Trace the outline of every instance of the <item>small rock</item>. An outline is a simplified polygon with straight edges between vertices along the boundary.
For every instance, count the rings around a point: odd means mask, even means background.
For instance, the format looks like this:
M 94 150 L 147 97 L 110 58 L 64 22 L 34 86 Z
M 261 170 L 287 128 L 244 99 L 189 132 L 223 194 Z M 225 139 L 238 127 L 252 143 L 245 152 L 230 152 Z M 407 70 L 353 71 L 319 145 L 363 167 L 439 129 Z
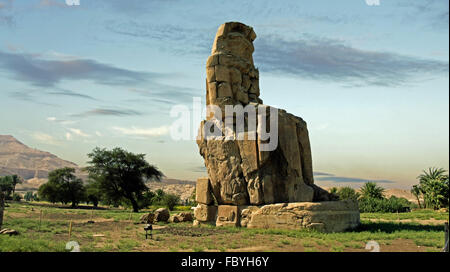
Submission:
M 19 232 L 15 230 L 11 229 L 4 229 L 0 231 L 0 234 L 7 235 L 11 235 L 9 236 L 15 235 L 19 235 Z
M 167 222 L 169 220 L 170 216 L 169 210 L 165 208 L 160 208 L 155 211 L 154 217 L 154 221 L 157 222 Z
M 153 222 L 155 218 L 155 214 L 151 212 L 150 213 L 142 215 L 140 219 L 138 220 L 142 223 L 150 224 L 153 223 Z

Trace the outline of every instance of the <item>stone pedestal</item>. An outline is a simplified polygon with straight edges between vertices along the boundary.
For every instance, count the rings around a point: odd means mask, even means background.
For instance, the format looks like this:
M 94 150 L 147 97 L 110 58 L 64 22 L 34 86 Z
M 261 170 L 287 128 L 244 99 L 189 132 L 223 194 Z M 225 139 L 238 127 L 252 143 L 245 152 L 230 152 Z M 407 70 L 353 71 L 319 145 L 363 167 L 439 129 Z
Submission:
M 202 222 L 208 222 L 217 226 L 230 226 L 267 229 L 287 229 L 291 230 L 312 229 L 322 232 L 340 232 L 356 228 L 360 222 L 360 216 L 357 202 L 353 201 L 327 201 L 325 202 L 306 202 L 288 203 L 272 204 L 260 206 L 237 206 L 225 205 L 213 206 L 199 205 L 195 211 L 195 216 L 197 221 Z

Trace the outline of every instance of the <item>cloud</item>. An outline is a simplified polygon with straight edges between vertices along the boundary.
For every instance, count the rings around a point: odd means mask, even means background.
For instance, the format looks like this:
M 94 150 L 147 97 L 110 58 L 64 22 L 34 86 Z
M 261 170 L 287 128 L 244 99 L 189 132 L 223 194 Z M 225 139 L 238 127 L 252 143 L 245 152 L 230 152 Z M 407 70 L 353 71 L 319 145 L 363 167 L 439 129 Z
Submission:
M 207 173 L 207 168 L 204 166 L 195 166 L 197 167 L 193 167 L 189 169 L 190 171 L 198 173 Z
M 42 0 L 39 2 L 39 6 L 42 7 L 56 7 L 65 8 L 70 7 L 63 1 L 59 2 L 52 0 Z
M 73 134 L 83 137 L 91 137 L 90 135 L 83 132 L 82 130 L 73 128 L 69 128 L 67 129 L 73 133 Z
M 71 115 L 71 116 L 75 117 L 79 117 L 100 116 L 118 116 L 116 117 L 123 116 L 131 116 L 142 115 L 142 113 L 138 111 L 132 110 L 109 109 L 107 108 L 98 108 L 96 109 L 90 110 L 82 113 L 76 114 Z
M 71 97 L 87 99 L 92 100 L 98 100 L 93 97 L 88 95 L 87 95 L 75 92 L 68 90 L 59 89 L 57 90 L 52 91 L 48 91 L 45 93 L 52 95 L 63 96 L 67 96 Z
M 133 88 L 129 89 L 130 92 L 138 94 L 147 97 L 151 98 L 152 102 L 169 105 L 173 105 L 183 103 L 183 104 L 192 103 L 194 96 L 203 96 L 204 90 L 183 87 L 160 84 L 155 83 L 147 89 L 139 89 Z
M 170 130 L 170 126 L 160 126 L 162 127 L 152 128 L 143 128 L 131 127 L 132 128 L 115 127 L 111 128 L 125 135 L 132 136 L 148 137 L 152 137 L 163 136 L 169 134 Z
M 255 62 L 260 65 L 262 71 L 287 74 L 303 78 L 331 82 L 337 82 L 352 86 L 371 85 L 389 87 L 407 84 L 430 77 L 443 76 L 448 72 L 448 62 L 412 57 L 389 52 L 368 51 L 355 48 L 346 44 L 341 41 L 304 35 L 300 40 L 290 41 L 274 36 L 265 36 L 255 41 Z
M 442 0 L 427 0 L 423 1 L 402 1 L 397 3 L 397 6 L 401 8 L 404 15 L 403 21 L 407 23 L 415 22 L 419 22 L 435 30 L 442 31 L 448 31 L 449 23 L 449 2 Z
M 59 118 L 53 117 L 47 117 L 46 120 L 51 122 L 60 123 L 62 125 L 68 125 L 72 124 L 77 123 L 77 121 L 69 120 L 57 119 Z
M 167 43 L 170 43 L 170 52 L 174 54 L 185 54 L 187 51 L 190 54 L 199 54 L 207 56 L 210 52 L 212 43 L 211 39 L 211 35 L 215 35 L 217 30 L 216 27 L 200 29 L 198 28 L 191 28 L 184 26 L 180 26 L 168 24 L 143 23 L 132 20 L 124 22 L 115 20 L 113 21 L 108 21 L 105 28 L 113 33 L 126 36 L 133 38 L 145 38 L 146 40 L 150 40 L 162 42 L 160 50 L 167 50 Z
M 0 27 L 3 25 L 9 26 L 10 27 L 14 25 L 15 23 L 15 18 L 12 12 L 12 8 L 14 1 L 15 0 L 1 0 L 0 3 Z
M 313 175 L 316 176 L 335 176 L 333 174 L 322 172 L 314 172 Z
M 48 134 L 41 132 L 35 132 L 31 134 L 32 138 L 42 143 L 48 144 L 51 145 L 61 145 L 61 142 L 52 136 Z
M 67 140 L 71 140 L 72 138 L 72 136 L 68 131 L 65 135 L 65 136 Z
M 53 87 L 64 80 L 89 80 L 98 84 L 111 85 L 136 85 L 146 82 L 151 79 L 162 75 L 155 73 L 141 72 L 120 68 L 107 64 L 100 63 L 91 59 L 46 59 L 39 55 L 35 55 L 20 53 L 12 53 L 0 52 L 0 69 L 12 75 L 17 80 L 29 82 L 34 86 L 45 87 Z
M 170 8 L 174 4 L 173 1 L 165 0 L 154 0 L 150 1 L 146 0 L 142 1 L 143 0 L 129 0 L 125 1 L 121 0 L 105 0 L 99 1 L 105 7 L 111 10 L 121 14 L 129 15 L 133 16 L 142 15 L 147 15 L 151 13 L 159 12 L 161 7 L 165 5 Z
M 317 181 L 329 181 L 337 183 L 364 183 L 368 182 L 385 183 L 395 183 L 394 181 L 388 180 L 373 180 L 358 178 L 346 177 L 336 176 L 333 174 L 321 172 L 314 172 L 314 179 Z

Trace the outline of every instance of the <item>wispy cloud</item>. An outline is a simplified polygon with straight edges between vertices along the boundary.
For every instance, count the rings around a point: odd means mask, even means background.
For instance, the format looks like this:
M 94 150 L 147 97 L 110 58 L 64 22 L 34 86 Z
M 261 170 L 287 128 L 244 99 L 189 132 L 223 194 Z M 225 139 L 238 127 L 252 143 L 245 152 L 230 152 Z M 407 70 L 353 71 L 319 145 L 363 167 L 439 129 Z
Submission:
M 59 118 L 53 117 L 47 117 L 46 120 L 52 122 L 58 123 L 62 125 L 68 125 L 72 124 L 77 123 L 77 121 L 71 120 L 57 119 Z
M 12 11 L 12 7 L 14 2 L 14 0 L 1 0 L 0 3 L 0 27 L 3 25 L 9 26 L 10 27 L 14 25 L 15 23 L 15 18 Z
M 91 137 L 92 136 L 88 134 L 83 132 L 82 130 L 74 128 L 68 128 L 69 131 L 76 135 L 87 138 L 87 137 Z
M 145 38 L 146 40 L 150 40 L 162 42 L 161 50 L 167 50 L 166 43 L 171 43 L 170 52 L 176 54 L 183 54 L 187 52 L 190 54 L 201 54 L 207 56 L 211 49 L 212 42 L 210 37 L 215 35 L 216 27 L 212 28 L 203 29 L 167 24 L 144 23 L 132 20 L 123 22 L 115 20 L 113 21 L 108 21 L 105 25 L 106 29 L 114 33 L 134 38 Z
M 65 96 L 79 98 L 87 99 L 92 100 L 98 100 L 93 97 L 92 96 L 83 94 L 68 90 L 60 89 L 56 89 L 58 90 L 48 91 L 46 92 L 47 94 L 61 96 Z
M 193 167 L 189 168 L 190 171 L 198 173 L 207 173 L 207 168 L 204 166 L 195 166 L 197 167 Z
M 298 40 L 289 41 L 279 37 L 271 36 L 265 36 L 255 41 L 255 60 L 262 71 L 287 74 L 304 78 L 330 82 L 338 82 L 349 86 L 371 85 L 389 87 L 408 84 L 433 77 L 448 75 L 448 62 L 412 57 L 389 52 L 370 51 L 358 49 L 337 40 L 314 37 L 309 34 Z
M 99 108 L 91 110 L 82 113 L 76 114 L 71 115 L 71 116 L 75 117 L 79 117 L 100 116 L 118 116 L 116 117 L 125 116 L 133 116 L 142 115 L 142 113 L 138 111 L 134 110 L 124 109 L 116 109 L 102 108 Z
M 61 145 L 61 141 L 48 134 L 41 132 L 33 132 L 31 135 L 33 139 L 34 139 L 42 143 L 52 145 Z
M 150 128 L 143 128 L 131 127 L 132 128 L 115 127 L 111 128 L 125 135 L 132 136 L 148 137 L 152 137 L 163 136 L 169 134 L 170 130 L 170 126 L 160 126 L 162 127 Z
M 191 103 L 194 96 L 199 96 L 203 95 L 204 91 L 200 89 L 196 89 L 176 86 L 167 85 L 163 84 L 153 84 L 147 89 L 140 89 L 132 88 L 128 90 L 133 93 L 134 93 L 150 98 L 154 102 L 162 104 L 171 105 L 183 103 L 184 104 Z
M 404 16 L 403 20 L 407 23 L 414 23 L 419 22 L 426 25 L 426 26 L 439 31 L 448 30 L 449 24 L 449 1 L 441 0 L 431 0 L 411 1 L 405 0 L 397 3 L 398 7 L 402 9 Z
M 12 75 L 15 79 L 28 82 L 35 86 L 44 87 L 52 87 L 64 80 L 89 80 L 98 84 L 111 85 L 121 85 L 134 86 L 145 82 L 160 75 L 156 73 L 134 71 L 117 67 L 107 64 L 101 63 L 91 59 L 81 59 L 60 60 L 46 59 L 41 56 L 21 53 L 12 53 L 0 52 L 0 70 Z
M 329 181 L 337 183 L 364 183 L 372 181 L 372 182 L 381 183 L 395 183 L 394 181 L 388 180 L 378 180 L 368 179 L 358 178 L 348 177 L 336 176 L 333 174 L 321 172 L 314 172 L 314 179 L 317 181 Z

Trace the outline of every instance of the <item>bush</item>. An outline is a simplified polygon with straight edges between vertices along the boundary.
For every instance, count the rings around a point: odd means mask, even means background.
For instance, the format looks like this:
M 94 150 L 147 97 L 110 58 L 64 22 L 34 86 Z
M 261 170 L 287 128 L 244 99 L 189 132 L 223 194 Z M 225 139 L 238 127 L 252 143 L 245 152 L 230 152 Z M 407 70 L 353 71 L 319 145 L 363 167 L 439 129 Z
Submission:
M 375 198 L 361 198 L 359 201 L 359 208 L 360 212 L 365 213 L 378 213 L 376 212 L 384 213 L 409 212 L 411 209 L 411 203 L 407 199 L 403 198 L 398 198 L 392 195 L 389 199 L 383 198 L 384 199 Z
M 172 211 L 176 205 L 178 205 L 180 202 L 180 197 L 176 195 L 172 194 L 165 194 L 162 199 L 162 204 L 168 208 L 168 209 Z
M 338 189 L 337 189 L 335 193 L 336 194 L 338 195 L 340 200 L 358 200 L 358 199 L 360 196 L 360 194 L 356 192 L 353 188 L 349 187 L 343 187 Z
M 22 196 L 20 194 L 16 193 L 14 193 L 12 197 L 12 200 L 15 201 L 21 201 L 22 200 Z

